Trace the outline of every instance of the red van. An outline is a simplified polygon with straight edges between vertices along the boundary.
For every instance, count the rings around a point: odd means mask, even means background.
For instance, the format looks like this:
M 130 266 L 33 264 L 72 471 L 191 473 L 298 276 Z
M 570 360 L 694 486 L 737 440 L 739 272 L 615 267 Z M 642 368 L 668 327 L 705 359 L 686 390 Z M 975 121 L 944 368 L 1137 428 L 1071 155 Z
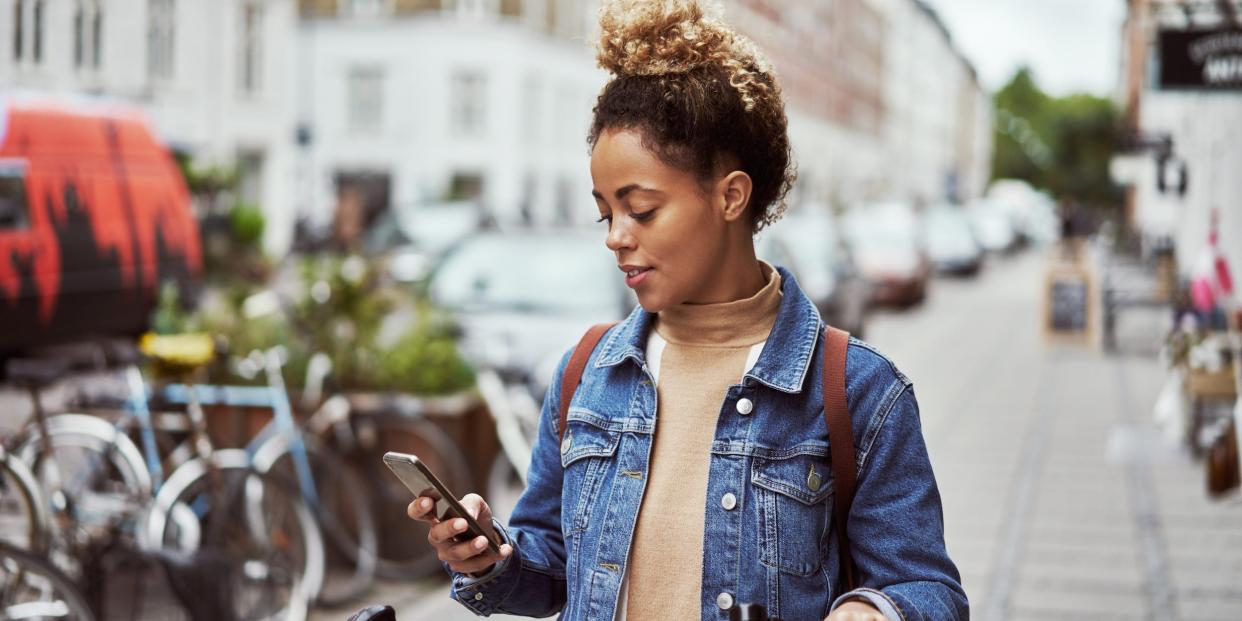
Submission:
M 146 328 L 160 282 L 171 279 L 188 288 L 198 281 L 202 267 L 199 232 L 184 181 L 169 151 L 153 135 L 140 112 L 111 104 L 69 103 L 45 99 L 0 97 L 0 353 L 97 336 L 138 334 Z

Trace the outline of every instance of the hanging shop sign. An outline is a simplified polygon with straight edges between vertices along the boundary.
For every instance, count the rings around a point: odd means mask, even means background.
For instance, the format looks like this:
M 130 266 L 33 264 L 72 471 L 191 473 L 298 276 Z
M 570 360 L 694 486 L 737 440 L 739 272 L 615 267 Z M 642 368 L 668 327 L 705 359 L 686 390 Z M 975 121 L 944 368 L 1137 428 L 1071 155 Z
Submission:
M 1159 83 L 1162 89 L 1205 89 L 1242 90 L 1242 28 L 1204 31 L 1164 30 L 1159 33 L 1160 62 Z

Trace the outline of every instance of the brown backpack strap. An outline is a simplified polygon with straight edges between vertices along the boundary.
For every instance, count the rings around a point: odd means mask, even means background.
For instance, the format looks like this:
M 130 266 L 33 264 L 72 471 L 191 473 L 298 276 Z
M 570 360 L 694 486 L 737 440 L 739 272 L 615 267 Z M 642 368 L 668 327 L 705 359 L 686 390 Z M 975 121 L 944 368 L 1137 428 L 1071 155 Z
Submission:
M 848 591 L 857 587 L 857 581 L 846 527 L 857 481 L 856 456 L 849 408 L 846 395 L 845 374 L 848 349 L 850 336 L 847 332 L 828 326 L 825 332 L 824 366 L 822 371 L 824 403 L 824 415 L 828 429 L 835 490 L 834 519 L 836 523 L 842 576 Z
M 558 430 L 562 442 L 566 432 L 569 405 L 584 372 L 587 361 L 600 340 L 607 331 L 617 323 L 596 324 L 584 335 L 574 350 L 564 370 L 561 382 L 559 406 L 559 421 Z

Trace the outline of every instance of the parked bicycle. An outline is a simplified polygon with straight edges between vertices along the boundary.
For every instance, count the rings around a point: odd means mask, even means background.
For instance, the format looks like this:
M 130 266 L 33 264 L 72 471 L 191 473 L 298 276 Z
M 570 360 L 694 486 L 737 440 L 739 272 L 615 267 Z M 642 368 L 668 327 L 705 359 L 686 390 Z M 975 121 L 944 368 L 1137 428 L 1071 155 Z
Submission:
M 164 563 L 175 588 L 178 574 L 193 571 L 197 560 L 226 559 L 215 574 L 218 580 L 232 580 L 238 588 L 230 602 L 234 616 L 246 619 L 305 618 L 308 602 L 319 587 L 313 570 L 315 550 L 323 548 L 313 517 L 300 499 L 272 477 L 256 471 L 243 451 L 219 450 L 199 455 L 211 446 L 202 416 L 189 412 L 190 423 L 178 439 L 192 447 L 192 457 L 164 476 L 166 455 L 155 436 L 164 434 L 154 425 L 136 355 L 125 360 L 130 397 L 114 421 L 80 413 L 45 414 L 39 390 L 64 373 L 66 362 L 58 359 L 9 361 L 8 378 L 27 387 L 34 409 L 33 422 L 17 452 L 34 472 L 52 515 L 52 558 L 72 575 L 82 575 L 101 542 L 118 542 L 148 553 Z M 191 368 L 206 364 L 204 359 L 194 359 Z M 140 438 L 141 449 L 130 438 L 131 432 Z M 150 528 L 149 523 L 162 523 L 162 529 Z M 164 361 L 176 365 L 186 361 Z

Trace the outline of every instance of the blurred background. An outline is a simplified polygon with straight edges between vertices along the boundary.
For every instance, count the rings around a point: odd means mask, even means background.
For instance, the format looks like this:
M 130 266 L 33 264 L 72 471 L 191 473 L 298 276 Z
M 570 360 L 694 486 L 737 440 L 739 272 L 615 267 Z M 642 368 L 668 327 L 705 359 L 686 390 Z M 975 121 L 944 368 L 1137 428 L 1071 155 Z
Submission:
M 503 521 L 523 489 L 538 412 L 559 358 L 592 323 L 624 319 L 637 302 L 616 271 L 593 206 L 585 138 L 594 98 L 608 77 L 594 66 L 595 0 L 0 0 L 0 618 L 343 619 L 366 604 L 392 603 L 402 619 L 466 619 L 419 527 L 403 516 L 410 494 L 379 464 L 385 450 L 417 453 L 454 491 L 484 494 Z M 790 268 L 826 320 L 878 346 L 913 380 L 944 504 L 947 541 L 978 619 L 1242 619 L 1242 501 L 1238 489 L 1242 335 L 1232 268 L 1242 257 L 1242 3 L 1234 0 L 725 0 L 724 19 L 759 44 L 780 73 L 799 175 L 784 219 L 756 237 L 761 258 Z

